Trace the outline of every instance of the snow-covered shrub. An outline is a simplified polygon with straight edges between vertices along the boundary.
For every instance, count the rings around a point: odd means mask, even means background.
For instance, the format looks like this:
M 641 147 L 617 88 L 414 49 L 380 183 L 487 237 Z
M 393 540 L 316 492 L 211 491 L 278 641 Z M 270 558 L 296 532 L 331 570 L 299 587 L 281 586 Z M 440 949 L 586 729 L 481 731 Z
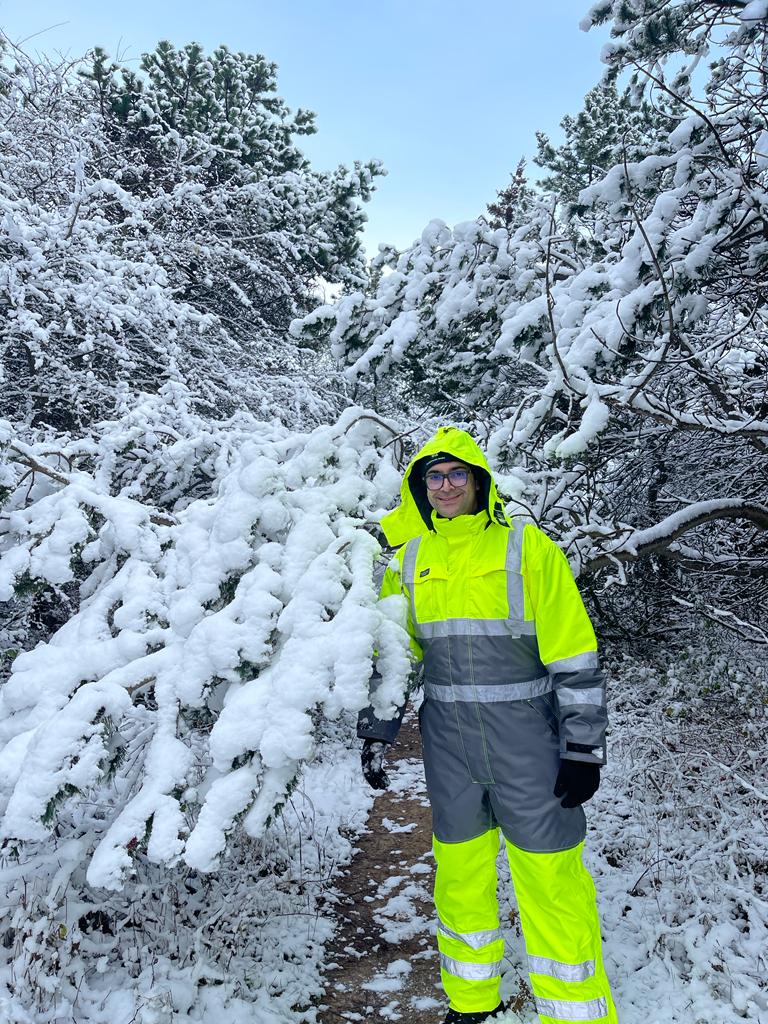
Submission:
M 0 596 L 5 608 L 33 608 L 43 592 L 67 607 L 53 633 L 20 634 L 0 696 L 0 828 L 7 898 L 15 909 L 8 940 L 16 951 L 16 972 L 33 981 L 43 1002 L 57 968 L 66 961 L 70 979 L 93 966 L 85 948 L 123 955 L 125 946 L 86 933 L 127 928 L 143 890 L 150 904 L 168 884 L 204 894 L 203 874 L 239 862 L 279 827 L 278 815 L 295 790 L 305 791 L 301 765 L 315 761 L 315 773 L 327 761 L 328 750 L 318 744 L 341 716 L 347 721 L 335 744 L 351 741 L 353 715 L 365 702 L 374 649 L 386 684 L 376 692 L 381 714 L 392 713 L 409 675 L 400 600 L 378 605 L 373 578 L 377 517 L 392 502 L 399 478 L 386 449 L 395 431 L 360 409 L 349 409 L 337 424 L 302 433 L 243 414 L 215 425 L 192 411 L 184 385 L 171 384 L 83 437 L 22 441 L 7 421 L 2 423 L 4 502 L 0 530 Z M 186 898 L 165 911 L 191 926 Z M 264 863 L 245 868 L 245 877 L 277 870 L 267 856 Z M 17 873 L 36 880 L 23 898 L 12 879 Z M 296 829 L 282 856 L 295 857 Z M 341 843 L 333 837 L 333 811 L 324 844 Z M 124 897 L 105 895 L 126 885 Z M 173 867 L 172 884 L 160 869 Z
M 4 423 L 7 483 L 0 563 L 0 599 L 9 602 L 20 586 L 68 587 L 78 607 L 48 641 L 17 655 L 0 694 L 3 836 L 9 842 L 46 839 L 63 803 L 85 800 L 99 804 L 102 825 L 91 834 L 89 880 L 96 886 L 119 888 L 138 850 L 157 863 L 186 862 L 204 871 L 213 869 L 236 822 L 257 837 L 290 791 L 302 762 L 312 757 L 317 722 L 365 705 L 374 648 L 388 683 L 380 692 L 383 705 L 392 708 L 408 674 L 399 602 L 377 606 L 371 568 L 380 548 L 369 531 L 374 513 L 391 501 L 393 477 L 376 446 L 377 436 L 391 440 L 392 431 L 350 409 L 338 423 L 303 435 L 245 418 L 219 428 L 214 457 L 204 430 L 197 441 L 214 474 L 206 493 L 166 514 L 130 492 L 140 486 L 135 479 L 117 494 L 109 492 L 115 452 L 112 436 L 54 449 L 23 444 Z M 77 467 L 86 448 L 91 472 Z
M 365 703 L 374 647 L 389 683 L 380 695 L 382 713 L 400 697 L 408 673 L 398 601 L 378 608 L 373 580 L 377 510 L 390 505 L 397 482 L 385 449 L 393 430 L 349 406 L 345 383 L 325 353 L 299 347 L 286 331 L 291 319 L 313 307 L 318 282 L 362 284 L 365 270 L 359 235 L 379 164 L 316 173 L 296 147 L 293 137 L 314 129 L 309 113 L 292 116 L 275 92 L 275 67 L 261 57 L 162 44 L 134 74 L 96 52 L 89 64 L 62 65 L 0 45 L 0 424 L 0 753 L 6 785 L 0 797 L 0 891 L 8 922 L 0 973 L 17 997 L 0 1011 L 70 1021 L 74 1013 L 157 1022 L 182 1005 L 185 984 L 219 985 L 262 1006 L 280 989 L 285 1011 L 311 994 L 299 967 L 325 935 L 316 900 L 331 871 L 325 858 L 350 856 L 340 831 L 365 804 L 349 749 L 356 709 Z M 281 913 L 312 917 L 302 940 L 290 922 L 264 924 Z M 318 854 L 317 885 L 306 870 L 308 849 Z M 326 808 L 320 781 L 339 773 Z M 121 971 L 128 980 L 122 993 L 108 995 Z M 181 74 L 186 105 L 173 101 Z

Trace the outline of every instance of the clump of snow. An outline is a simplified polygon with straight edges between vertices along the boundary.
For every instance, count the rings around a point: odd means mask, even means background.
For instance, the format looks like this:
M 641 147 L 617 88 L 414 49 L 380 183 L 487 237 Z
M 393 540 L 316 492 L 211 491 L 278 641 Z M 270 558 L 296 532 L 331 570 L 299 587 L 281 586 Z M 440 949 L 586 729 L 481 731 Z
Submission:
M 738 12 L 738 17 L 744 22 L 754 22 L 768 19 L 768 0 L 751 0 Z
M 757 167 L 763 171 L 768 165 L 768 129 L 764 129 L 759 136 L 755 145 L 755 159 Z
M 592 440 L 607 426 L 609 419 L 609 408 L 594 394 L 589 400 L 582 403 L 585 407 L 578 430 L 559 443 L 554 450 L 559 458 L 566 458 L 587 450 Z

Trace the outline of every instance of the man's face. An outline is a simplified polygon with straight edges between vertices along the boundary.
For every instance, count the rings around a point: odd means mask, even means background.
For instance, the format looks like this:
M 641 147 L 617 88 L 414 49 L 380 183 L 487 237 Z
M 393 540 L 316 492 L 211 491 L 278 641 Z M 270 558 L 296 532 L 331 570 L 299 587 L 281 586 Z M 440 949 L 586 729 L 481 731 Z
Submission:
M 429 468 L 429 474 L 446 474 L 455 469 L 468 471 L 467 483 L 462 486 L 455 486 L 446 478 L 442 480 L 439 489 L 431 490 L 427 485 L 427 494 L 430 505 L 443 517 L 451 519 L 461 515 L 474 514 L 477 509 L 477 494 L 476 483 L 470 467 L 461 461 L 452 460 L 435 464 Z

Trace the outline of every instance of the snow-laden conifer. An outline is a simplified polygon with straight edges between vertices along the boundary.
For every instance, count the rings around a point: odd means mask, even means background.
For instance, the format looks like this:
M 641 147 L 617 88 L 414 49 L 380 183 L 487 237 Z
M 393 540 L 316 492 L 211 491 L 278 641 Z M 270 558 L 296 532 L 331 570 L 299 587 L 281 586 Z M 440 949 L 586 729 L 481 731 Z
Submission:
M 561 539 L 579 572 L 631 583 L 629 591 L 602 600 L 603 615 L 617 635 L 662 635 L 692 626 L 691 609 L 761 645 L 768 641 L 759 619 L 765 599 L 767 513 L 764 468 L 767 450 L 765 276 L 766 166 L 760 148 L 768 109 L 755 77 L 764 44 L 765 24 L 749 22 L 733 31 L 698 104 L 663 82 L 664 112 L 649 118 L 644 136 L 639 113 L 627 144 L 615 132 L 599 159 L 583 148 L 578 135 L 596 112 L 575 119 L 562 155 L 544 153 L 568 199 L 546 191 L 530 202 L 523 220 L 493 228 L 482 219 L 452 228 L 433 220 L 413 247 L 401 253 L 383 251 L 379 261 L 388 269 L 371 292 L 359 291 L 312 312 L 294 332 L 328 337 L 334 351 L 347 361 L 349 377 L 380 391 L 396 379 L 411 402 L 438 409 L 478 431 L 499 468 L 513 471 L 506 482 L 518 504 Z M 655 24 L 655 3 L 637 14 L 637 25 Z M 747 599 L 737 581 L 743 571 L 751 581 Z M 590 183 L 574 197 L 570 189 L 580 179 Z M 625 31 L 639 46 L 642 33 Z
M 293 121 L 274 91 L 274 68 L 261 58 L 218 51 L 210 61 L 193 45 L 182 54 L 163 46 L 145 60 L 147 78 L 108 65 L 99 53 L 86 77 L 70 66 L 34 62 L 17 50 L 5 57 L 0 95 L 4 132 L 0 168 L 0 413 L 10 418 L 69 430 L 115 414 L 119 385 L 151 393 L 172 373 L 183 375 L 201 407 L 224 416 L 243 406 L 266 418 L 291 412 L 304 422 L 331 419 L 338 413 L 337 384 L 285 335 L 290 319 L 314 306 L 318 281 L 362 283 L 364 268 L 358 235 L 364 216 L 360 203 L 369 197 L 379 168 L 375 162 L 322 174 L 311 169 L 290 140 L 295 133 L 308 130 L 312 120 L 300 112 Z M 169 109 L 175 75 L 183 73 L 189 110 Z M 314 374 L 319 403 L 303 404 L 308 392 L 301 381 Z

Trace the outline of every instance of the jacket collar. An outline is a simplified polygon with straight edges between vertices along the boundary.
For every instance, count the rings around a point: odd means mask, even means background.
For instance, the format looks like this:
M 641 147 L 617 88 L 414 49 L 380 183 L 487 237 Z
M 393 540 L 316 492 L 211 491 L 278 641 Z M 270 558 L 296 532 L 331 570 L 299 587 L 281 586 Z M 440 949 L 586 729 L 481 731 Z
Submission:
M 490 521 L 486 510 L 482 509 L 477 514 L 465 514 L 452 519 L 440 517 L 433 510 L 432 519 L 432 527 L 435 533 L 448 539 L 455 539 L 481 534 L 488 526 Z

